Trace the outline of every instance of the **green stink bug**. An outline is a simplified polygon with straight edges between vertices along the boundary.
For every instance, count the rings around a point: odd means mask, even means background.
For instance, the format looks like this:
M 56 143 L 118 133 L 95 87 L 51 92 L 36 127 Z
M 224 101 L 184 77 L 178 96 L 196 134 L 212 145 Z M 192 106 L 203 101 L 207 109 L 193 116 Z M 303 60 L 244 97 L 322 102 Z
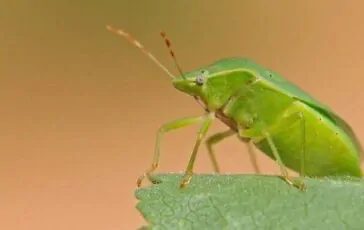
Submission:
M 251 142 L 264 153 L 277 162 L 280 167 L 282 178 L 290 184 L 303 189 L 305 184 L 301 181 L 295 181 L 288 175 L 287 168 L 299 172 L 301 176 L 321 177 L 326 176 L 348 176 L 361 177 L 360 156 L 362 149 L 360 143 L 349 125 L 333 111 L 295 85 L 287 81 L 278 74 L 259 65 L 251 60 L 240 58 L 228 58 L 219 60 L 203 68 L 187 73 L 182 72 L 171 49 L 169 40 L 162 34 L 181 76 L 176 77 L 136 40 L 130 35 L 121 30 L 108 26 L 107 29 L 125 38 L 140 49 L 172 78 L 173 86 L 180 91 L 194 97 L 205 109 L 205 115 L 183 118 L 161 126 L 157 135 L 156 147 L 152 165 L 137 181 L 139 187 L 142 179 L 148 177 L 153 183 L 152 173 L 158 168 L 160 140 L 164 133 L 193 124 L 201 123 L 201 127 L 180 187 L 186 186 L 192 178 L 194 164 L 198 150 L 213 120 L 217 118 L 228 126 L 228 130 L 214 135 L 207 139 L 207 144 L 216 172 L 218 168 L 211 146 L 230 136 L 236 135 L 245 142 Z

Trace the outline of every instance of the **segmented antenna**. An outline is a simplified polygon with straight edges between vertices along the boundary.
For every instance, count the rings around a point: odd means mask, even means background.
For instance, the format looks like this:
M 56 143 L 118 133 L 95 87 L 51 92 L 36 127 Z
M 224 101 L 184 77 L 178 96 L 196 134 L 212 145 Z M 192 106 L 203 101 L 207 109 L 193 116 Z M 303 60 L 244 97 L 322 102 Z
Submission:
M 160 61 L 137 40 L 130 34 L 120 29 L 114 27 L 110 25 L 107 25 L 106 28 L 110 31 L 122 37 L 123 37 L 133 45 L 140 49 L 144 54 L 148 57 L 173 79 L 175 77 Z M 181 76 L 184 78 L 184 74 L 181 68 L 178 63 L 174 53 L 172 49 L 171 48 L 171 43 L 164 32 L 160 33 L 166 44 L 172 58 Z M 202 101 L 200 101 L 198 97 L 194 96 L 194 98 L 208 113 L 208 108 L 204 105 Z
M 171 47 L 171 42 L 168 38 L 165 32 L 162 31 L 160 34 L 164 40 L 166 45 L 173 60 L 175 65 L 179 72 L 183 79 L 184 77 L 185 79 L 184 73 L 181 68 L 174 53 L 174 52 Z M 203 103 L 197 96 L 193 96 L 194 98 L 197 102 L 199 104 L 208 112 L 207 108 Z
M 165 32 L 161 31 L 163 32 L 160 32 L 160 34 L 164 40 L 167 47 L 176 67 L 182 77 L 184 77 L 184 74 L 178 62 L 174 53 L 174 52 L 171 47 L 171 43 L 167 36 Z
M 122 37 L 123 37 L 132 44 L 138 48 L 147 56 L 165 72 L 172 78 L 175 78 L 175 76 L 150 52 L 137 40 L 131 35 L 120 29 L 114 27 L 110 25 L 109 25 L 105 27 L 108 29 L 106 30 L 108 30 Z

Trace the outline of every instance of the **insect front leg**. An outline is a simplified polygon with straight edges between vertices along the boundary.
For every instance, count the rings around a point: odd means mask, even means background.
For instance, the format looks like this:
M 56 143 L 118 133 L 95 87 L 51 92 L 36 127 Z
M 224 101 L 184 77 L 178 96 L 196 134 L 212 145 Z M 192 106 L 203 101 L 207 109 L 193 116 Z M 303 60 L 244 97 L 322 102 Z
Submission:
M 211 125 L 215 117 L 215 115 L 213 112 L 209 113 L 207 117 L 205 117 L 204 121 L 201 127 L 200 128 L 197 139 L 190 157 L 188 165 L 185 171 L 185 174 L 181 183 L 180 186 L 182 188 L 189 184 L 193 174 L 193 169 L 198 150 L 201 144 L 201 143 L 205 137 L 207 132 Z
M 303 148 L 301 152 L 301 175 L 304 175 L 305 147 L 306 142 L 305 141 L 306 134 L 305 129 L 305 120 L 302 112 L 297 112 L 286 116 L 280 120 L 280 122 L 268 127 L 260 129 L 256 128 L 246 129 L 239 129 L 239 135 L 242 137 L 256 139 L 261 140 L 266 139 L 271 150 L 276 160 L 280 167 L 281 173 L 282 178 L 288 183 L 302 190 L 306 189 L 303 181 L 299 180 L 293 180 L 289 175 L 286 167 L 281 159 L 280 155 L 273 140 L 272 135 L 273 135 L 283 130 L 291 127 L 299 122 L 301 128 L 302 140 L 302 144 Z
M 155 147 L 155 151 L 151 167 L 147 170 L 138 178 L 137 183 L 137 185 L 139 188 L 144 178 L 146 177 L 148 178 L 150 182 L 155 183 L 153 184 L 160 182 L 152 178 L 151 174 L 158 168 L 160 157 L 160 146 L 162 138 L 164 134 L 170 131 L 189 126 L 195 124 L 203 122 L 210 116 L 208 115 L 204 115 L 202 116 L 197 116 L 184 118 L 165 124 L 160 127 L 157 133 L 157 135 Z
M 217 161 L 215 153 L 212 147 L 217 144 L 229 137 L 237 133 L 234 130 L 230 129 L 228 130 L 214 134 L 210 136 L 206 139 L 206 145 L 209 155 L 211 162 L 215 172 L 218 173 L 220 172 L 219 166 Z

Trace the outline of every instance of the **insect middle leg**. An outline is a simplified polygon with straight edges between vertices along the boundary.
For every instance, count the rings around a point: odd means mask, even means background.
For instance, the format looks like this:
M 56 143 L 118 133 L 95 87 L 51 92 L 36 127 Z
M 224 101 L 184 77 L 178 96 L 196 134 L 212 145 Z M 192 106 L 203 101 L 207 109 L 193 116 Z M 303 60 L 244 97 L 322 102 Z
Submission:
M 202 115 L 204 116 L 199 116 L 183 118 L 163 125 L 158 129 L 155 147 L 155 151 L 151 167 L 142 174 L 137 180 L 137 185 L 139 188 L 144 178 L 147 177 L 151 183 L 156 183 L 160 182 L 152 178 L 151 174 L 158 168 L 160 157 L 160 146 L 162 138 L 163 135 L 168 132 L 191 125 L 203 122 L 210 118 L 212 116 L 208 115 Z
M 302 139 L 302 145 L 303 147 L 301 151 L 301 168 L 300 173 L 302 177 L 304 174 L 304 167 L 306 148 L 305 150 L 306 141 L 305 120 L 302 112 L 297 112 L 289 115 L 280 120 L 280 122 L 271 126 L 261 129 L 256 128 L 246 129 L 240 129 L 238 134 L 242 137 L 255 139 L 259 140 L 266 139 L 271 150 L 273 155 L 280 167 L 281 173 L 282 178 L 288 183 L 302 190 L 305 189 L 305 184 L 300 180 L 295 180 L 291 179 L 289 175 L 286 167 L 282 160 L 275 144 L 273 140 L 272 135 L 276 134 L 283 130 L 294 126 L 299 122 L 301 129 Z
M 227 138 L 232 136 L 237 133 L 234 130 L 230 129 L 225 131 L 214 134 L 210 136 L 206 139 L 206 144 L 209 156 L 215 173 L 219 173 L 220 169 L 217 161 L 215 151 L 213 150 L 213 146 L 221 142 Z M 260 171 L 257 162 L 254 150 L 253 150 L 251 141 L 247 141 L 243 139 L 239 138 L 247 144 L 250 160 L 253 166 L 256 173 L 260 173 Z
M 254 169 L 255 173 L 260 174 L 260 171 L 256 157 L 256 154 L 253 148 L 253 143 L 251 139 L 250 141 L 246 143 L 248 148 L 248 153 L 250 158 L 250 162 L 251 162 Z
M 219 166 L 216 157 L 216 155 L 212 147 L 217 144 L 229 137 L 237 133 L 234 130 L 230 129 L 228 130 L 214 134 L 208 137 L 205 142 L 208 152 L 211 162 L 215 172 L 218 173 L 220 172 Z

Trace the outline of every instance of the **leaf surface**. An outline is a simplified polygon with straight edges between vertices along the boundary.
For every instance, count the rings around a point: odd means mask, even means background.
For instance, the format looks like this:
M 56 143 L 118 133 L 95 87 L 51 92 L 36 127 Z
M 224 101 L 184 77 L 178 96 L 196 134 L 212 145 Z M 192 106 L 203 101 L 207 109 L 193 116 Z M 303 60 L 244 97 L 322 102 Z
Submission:
M 246 230 L 251 229 L 341 229 L 364 229 L 364 180 L 345 178 L 304 179 L 307 189 L 303 192 L 289 185 L 277 176 L 245 175 L 194 175 L 189 185 L 182 190 L 178 186 L 182 179 L 182 174 L 160 174 L 156 176 L 162 183 L 143 188 L 137 189 L 135 194 L 139 201 L 137 208 L 150 225 L 148 229 L 196 229 L 200 230 L 207 229 L 242 229 Z

